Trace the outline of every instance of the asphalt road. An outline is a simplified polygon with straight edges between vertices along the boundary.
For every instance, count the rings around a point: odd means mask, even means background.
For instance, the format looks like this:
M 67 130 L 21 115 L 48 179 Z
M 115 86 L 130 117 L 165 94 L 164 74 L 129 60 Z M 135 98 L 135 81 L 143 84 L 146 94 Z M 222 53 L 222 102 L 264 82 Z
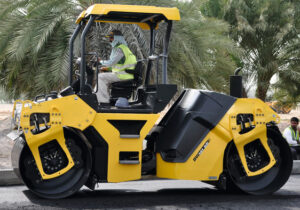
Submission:
M 81 189 L 80 191 L 70 198 L 58 200 L 48 200 L 39 198 L 33 194 L 24 186 L 0 187 L 0 209 L 63 209 L 67 208 L 74 209 L 93 209 L 97 208 L 102 209 L 196 209 L 261 209 L 270 209 L 274 210 L 279 209 L 300 209 L 300 175 L 293 175 L 284 187 L 272 195 L 262 196 L 253 196 L 237 194 L 227 194 L 217 190 L 209 185 L 196 181 L 154 180 L 156 181 L 141 181 L 111 184 L 103 184 L 99 185 L 96 191 L 91 191 L 86 188 Z

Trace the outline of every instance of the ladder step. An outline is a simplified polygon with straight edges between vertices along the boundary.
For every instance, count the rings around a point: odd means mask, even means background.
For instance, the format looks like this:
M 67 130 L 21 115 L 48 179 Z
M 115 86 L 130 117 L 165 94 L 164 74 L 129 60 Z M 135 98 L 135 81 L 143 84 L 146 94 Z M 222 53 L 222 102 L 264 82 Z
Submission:
M 119 154 L 119 163 L 122 164 L 140 164 L 139 157 L 139 152 L 137 151 L 121 151 Z
M 122 134 L 121 133 L 120 138 L 133 139 L 139 139 L 140 137 L 140 135 L 134 134 Z
M 138 160 L 120 160 L 119 163 L 122 164 L 138 164 L 141 162 Z

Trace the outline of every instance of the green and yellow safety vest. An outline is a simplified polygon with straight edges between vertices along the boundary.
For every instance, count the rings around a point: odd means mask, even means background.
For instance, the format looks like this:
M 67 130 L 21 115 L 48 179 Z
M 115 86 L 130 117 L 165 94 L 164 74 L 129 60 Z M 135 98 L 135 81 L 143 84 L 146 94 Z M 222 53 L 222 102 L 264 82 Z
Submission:
M 299 141 L 299 132 L 297 129 L 296 134 L 294 130 L 290 125 L 289 128 L 292 134 L 292 139 L 297 141 L 298 143 Z
M 133 79 L 134 77 L 134 75 L 126 72 L 125 70 L 134 70 L 137 62 L 136 57 L 130 50 L 127 45 L 121 44 L 116 47 L 119 48 L 122 50 L 125 57 L 125 60 L 123 64 L 119 63 L 113 66 L 112 67 L 112 72 L 116 73 L 119 79 L 122 80 L 126 80 Z

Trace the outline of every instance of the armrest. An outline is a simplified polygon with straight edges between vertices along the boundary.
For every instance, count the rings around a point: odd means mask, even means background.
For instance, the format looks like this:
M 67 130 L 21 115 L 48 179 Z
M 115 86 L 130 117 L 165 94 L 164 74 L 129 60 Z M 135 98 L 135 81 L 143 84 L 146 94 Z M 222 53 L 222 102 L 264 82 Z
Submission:
M 125 72 L 128 73 L 132 74 L 136 74 L 138 72 L 135 70 L 125 69 Z

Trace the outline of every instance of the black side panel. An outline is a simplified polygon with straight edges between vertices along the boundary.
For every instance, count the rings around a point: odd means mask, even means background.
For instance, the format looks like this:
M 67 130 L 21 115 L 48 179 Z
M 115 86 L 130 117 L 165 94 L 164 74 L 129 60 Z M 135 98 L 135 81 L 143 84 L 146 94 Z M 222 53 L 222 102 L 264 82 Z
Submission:
M 118 131 L 119 129 L 120 135 L 140 135 L 140 132 L 144 125 L 145 125 L 146 121 L 144 120 L 108 120 L 108 122 L 114 126 Z
M 93 167 L 92 171 L 94 171 L 96 175 L 98 180 L 104 182 L 102 181 L 107 181 L 107 174 L 108 154 L 108 145 L 107 143 L 94 127 L 90 126 L 83 131 L 84 134 L 91 144 L 92 145 Z
M 92 108 L 97 111 L 98 107 L 98 102 L 96 94 L 88 94 L 84 95 L 82 94 L 78 94 L 79 97 Z
M 147 104 L 148 106 L 152 107 L 153 111 L 153 113 L 158 113 L 162 111 L 174 96 L 176 94 L 177 90 L 177 85 L 169 84 L 158 84 L 156 85 L 148 85 L 146 89 L 146 94 L 144 98 L 145 101 L 143 103 Z
M 174 104 L 168 113 L 162 120 L 159 125 L 161 129 L 158 136 L 157 143 L 157 152 L 160 152 L 164 160 L 170 162 L 185 162 L 203 140 L 210 130 L 211 130 L 216 126 L 232 105 L 235 102 L 236 98 L 218 93 L 207 91 L 202 91 L 193 89 L 189 89 L 184 91 Z

